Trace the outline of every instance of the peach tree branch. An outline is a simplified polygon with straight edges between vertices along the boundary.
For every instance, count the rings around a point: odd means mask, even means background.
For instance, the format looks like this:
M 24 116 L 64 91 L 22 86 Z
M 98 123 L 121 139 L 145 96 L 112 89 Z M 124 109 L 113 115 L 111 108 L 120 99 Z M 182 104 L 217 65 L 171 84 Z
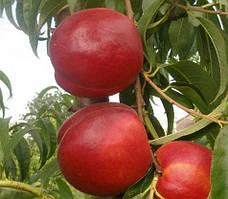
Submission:
M 146 81 L 161 95 L 168 101 L 172 104 L 176 105 L 177 106 L 183 110 L 193 115 L 198 116 L 198 117 L 207 119 L 217 123 L 221 126 L 221 124 L 228 124 L 228 121 L 219 120 L 215 118 L 211 117 L 208 115 L 203 114 L 198 112 L 192 111 L 194 110 L 189 109 L 182 105 L 177 102 L 164 93 L 162 89 L 159 88 L 148 76 L 145 72 L 143 74 Z

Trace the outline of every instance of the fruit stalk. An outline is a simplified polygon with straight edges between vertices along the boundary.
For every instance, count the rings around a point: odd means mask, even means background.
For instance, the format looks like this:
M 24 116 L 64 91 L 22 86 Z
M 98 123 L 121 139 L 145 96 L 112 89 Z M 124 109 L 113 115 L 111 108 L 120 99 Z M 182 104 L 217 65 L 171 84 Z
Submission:
M 0 183 L 0 187 L 11 188 L 20 190 L 28 192 L 42 199 L 53 199 L 55 198 L 50 195 L 45 193 L 39 189 L 36 188 L 28 184 L 27 184 L 20 182 L 13 181 L 7 180 L 1 180 Z

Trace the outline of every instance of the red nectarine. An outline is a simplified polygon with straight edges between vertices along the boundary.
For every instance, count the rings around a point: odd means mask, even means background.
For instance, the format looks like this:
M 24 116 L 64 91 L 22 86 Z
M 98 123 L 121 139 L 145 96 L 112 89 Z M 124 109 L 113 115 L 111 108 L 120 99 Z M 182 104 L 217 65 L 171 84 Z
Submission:
M 50 58 L 55 69 L 55 75 L 57 83 L 64 89 L 74 95 L 92 98 L 102 98 L 119 92 L 134 82 L 143 64 L 143 54 L 142 45 L 139 33 L 133 22 L 124 15 L 111 9 L 101 8 L 94 8 L 80 11 L 68 17 L 57 27 L 52 36 L 49 45 L 49 52 Z
M 99 104 L 94 104 L 82 109 L 74 114 L 70 119 L 65 122 L 60 130 L 58 140 L 59 138 L 58 161 L 62 172 L 65 177 L 74 187 L 83 192 L 94 195 L 107 196 L 116 195 L 124 192 L 127 188 L 135 183 L 144 176 L 149 169 L 151 164 L 151 153 L 145 128 L 139 119 L 135 111 L 126 105 L 118 103 L 101 103 Z
M 211 188 L 210 181 L 210 173 L 212 154 L 211 150 L 201 145 L 194 143 L 186 141 L 176 141 L 165 144 L 156 151 L 156 157 L 162 168 L 162 175 L 159 179 L 157 186 L 158 192 L 166 199 L 207 199 Z

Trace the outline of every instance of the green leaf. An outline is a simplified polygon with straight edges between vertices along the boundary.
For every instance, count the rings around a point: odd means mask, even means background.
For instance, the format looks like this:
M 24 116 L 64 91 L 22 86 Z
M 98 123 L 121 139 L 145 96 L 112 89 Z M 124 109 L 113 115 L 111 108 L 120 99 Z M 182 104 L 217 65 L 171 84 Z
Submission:
M 9 91 L 10 95 L 11 98 L 12 96 L 12 89 L 10 81 L 8 78 L 5 74 L 6 73 L 3 73 L 0 69 L 0 79 L 7 87 Z
M 2 110 L 3 115 L 3 119 L 5 115 L 5 107 L 3 99 L 3 96 L 1 88 L 0 89 L 0 110 Z
M 1 18 L 3 13 L 4 7 L 3 0 L 0 0 L 0 18 Z
M 228 60 L 226 52 L 227 48 L 224 38 L 221 33 L 219 29 L 212 23 L 208 20 L 204 18 L 197 17 L 198 20 L 210 38 L 214 46 L 218 59 L 220 71 L 220 80 L 219 91 L 218 91 L 216 96 L 213 101 L 217 100 L 218 97 L 223 93 L 227 86 L 228 78 L 227 80 L 228 72 L 228 67 L 227 69 L 228 64 Z M 215 66 L 213 67 L 217 67 L 219 66 Z
M 213 101 L 215 97 L 218 90 L 217 86 L 214 80 L 210 77 L 208 73 L 203 70 L 201 65 L 195 63 L 190 61 L 181 61 L 177 63 L 170 65 L 169 66 L 165 68 L 175 80 L 180 82 L 184 82 L 193 86 L 199 90 L 203 97 L 206 102 L 209 103 Z
M 32 127 L 28 126 L 27 126 L 23 128 L 22 128 L 12 135 L 12 137 L 9 142 L 10 146 L 9 154 L 11 154 L 11 153 L 20 142 L 22 138 L 23 140 L 23 136 L 35 129 L 32 125 Z
M 105 4 L 106 6 L 106 8 L 112 9 L 117 11 L 123 14 L 125 13 L 125 4 L 123 0 L 106 0 Z
M 14 154 L 15 154 L 17 158 L 20 171 L 21 177 L 21 179 L 19 180 L 24 181 L 27 177 L 29 172 L 30 160 L 30 148 L 27 142 L 23 137 L 19 142 L 17 146 L 16 146 L 14 150 Z
M 28 28 L 28 32 L 30 44 L 32 48 L 34 54 L 37 56 L 37 49 L 39 33 L 38 29 L 37 20 L 38 13 L 41 0 L 24 0 L 23 3 L 24 6 L 23 7 L 25 23 L 26 24 Z
M 195 33 L 194 28 L 191 23 L 190 24 L 187 18 L 182 18 L 175 21 L 172 21 L 170 25 L 168 33 L 169 33 L 169 38 L 172 48 L 172 53 L 175 57 L 175 55 L 179 55 L 179 57 L 181 60 L 186 59 L 187 56 L 193 44 L 195 36 Z
M 173 105 L 166 100 L 165 99 L 161 99 L 163 106 L 164 107 L 167 118 L 168 124 L 167 134 L 171 134 L 173 132 L 174 118 L 174 112 Z
M 4 165 L 6 164 L 6 160 L 8 160 L 8 158 L 10 150 L 11 147 L 9 143 L 10 143 L 9 130 L 9 126 L 10 118 L 4 119 L 0 118 L 0 137 L 1 137 L 0 141 L 1 147 L 3 154 L 3 161 Z
M 58 87 L 54 86 L 50 86 L 48 87 L 47 87 L 40 92 L 37 97 L 38 98 L 43 98 L 44 95 L 49 91 L 53 89 L 57 89 L 58 91 Z
M 70 12 L 72 15 L 75 11 L 76 4 L 78 3 L 78 0 L 67 0 L 68 5 L 69 5 Z
M 228 174 L 227 170 L 228 166 L 228 144 L 227 146 L 228 138 L 227 134 L 228 130 L 228 125 L 225 125 L 220 131 L 219 135 L 218 135 L 216 140 L 214 149 L 213 154 L 212 166 L 211 171 L 211 183 L 212 187 L 211 190 L 210 199 L 227 199 L 228 197 Z
M 38 33 L 39 32 L 43 26 L 48 20 L 49 19 L 55 15 L 60 9 L 67 5 L 67 1 L 65 0 L 49 0 L 47 1 L 39 7 L 39 12 L 40 14 L 39 21 L 37 29 Z M 77 2 L 77 0 L 68 0 L 68 3 L 71 3 L 71 6 L 74 6 L 73 3 L 76 4 Z M 72 9 L 72 7 L 69 8 Z
M 131 85 L 127 88 L 125 90 L 121 91 L 119 95 L 120 103 L 123 103 L 128 105 L 131 106 L 136 104 L 136 96 L 134 90 L 134 86 L 133 84 Z
M 55 158 L 53 159 L 46 164 L 41 171 L 40 175 L 41 179 L 42 186 L 43 184 L 45 188 L 46 185 L 48 185 L 48 181 L 49 181 L 51 176 L 53 176 L 58 170 L 59 172 L 59 168 L 57 158 Z
M 18 25 L 17 24 L 14 19 L 12 10 L 13 6 L 12 5 L 14 4 L 15 0 L 3 0 L 3 3 L 5 8 L 5 12 L 7 17 L 11 23 L 12 24 L 13 24 L 15 28 L 19 29 Z
M 167 37 L 170 24 L 170 22 L 168 22 L 161 25 L 160 24 L 159 30 L 155 32 L 155 36 L 156 46 L 158 50 L 157 55 L 158 59 L 160 63 L 165 63 L 167 59 L 169 51 L 170 51 L 171 47 L 170 41 L 168 35 Z
M 142 4 L 143 0 L 139 0 L 135 1 L 136 0 L 131 0 L 131 3 L 133 11 L 135 15 L 142 12 Z
M 189 127 L 185 129 L 175 133 L 150 141 L 151 144 L 154 145 L 161 145 L 171 141 L 175 140 L 184 136 L 186 136 L 194 133 L 202 129 L 208 125 L 212 123 L 212 121 L 204 118 L 195 123 Z M 214 118 L 223 112 L 225 106 L 226 100 L 223 100 L 221 104 L 211 113 L 208 115 Z
M 44 165 L 47 159 L 47 149 L 46 149 L 44 141 L 42 139 L 41 135 L 40 135 L 38 130 L 37 129 L 33 129 L 31 132 L 31 135 L 34 141 L 37 145 L 39 149 L 40 155 L 40 159 L 41 165 Z
M 151 55 L 153 49 L 148 47 L 147 42 L 146 33 L 149 25 L 151 21 L 156 15 L 159 10 L 159 9 L 161 6 L 165 1 L 166 0 L 154 0 L 151 5 L 144 10 L 143 14 L 138 23 L 138 27 L 143 43 L 145 55 L 150 63 L 153 63 L 154 61 L 154 56 L 155 55 Z M 152 53 L 154 54 L 154 52 Z
M 183 95 L 176 91 L 172 89 L 170 89 L 165 92 L 169 97 L 171 97 L 172 99 L 176 99 L 174 100 L 187 108 L 192 109 L 194 108 L 194 107 L 191 101 L 184 95 Z
M 43 125 L 45 129 L 45 133 L 49 136 L 49 148 L 48 159 L 53 155 L 57 147 L 57 141 L 56 130 L 53 125 L 51 121 L 50 120 L 46 118 L 41 118 L 43 119 L 39 119 L 41 120 Z
M 133 185 L 127 190 L 122 198 L 123 199 L 129 199 L 133 197 L 138 195 L 140 196 L 139 194 L 143 193 L 146 189 L 147 188 L 149 187 L 152 181 L 154 174 L 154 170 L 155 169 L 151 168 L 146 175 L 146 176 L 143 177 L 140 181 Z
M 214 147 L 214 142 L 218 132 L 216 131 L 219 131 L 220 127 L 217 123 L 212 123 L 203 128 L 198 131 L 195 132 L 195 133 L 185 136 L 181 137 L 180 140 L 195 141 L 199 140 L 201 138 L 206 136 L 207 140 L 212 148 Z M 208 139 L 208 136 L 212 137 L 210 138 L 211 140 Z
M 72 193 L 71 190 L 66 182 L 65 182 L 60 178 L 59 177 L 56 181 L 59 189 L 59 193 L 61 197 L 61 198 L 68 199 L 72 199 L 74 198 Z
M 219 64 L 215 49 L 209 37 L 202 28 L 199 28 L 198 31 L 197 39 L 197 43 L 199 51 L 200 59 L 200 63 L 205 66 L 207 70 L 210 75 L 214 80 L 219 90 L 220 78 L 220 73 Z
M 196 87 L 191 86 L 191 85 L 180 82 L 175 82 L 177 83 L 172 83 L 171 86 L 177 90 L 184 94 L 184 96 L 191 100 L 191 102 L 195 104 L 199 109 L 201 113 L 207 114 L 211 111 L 208 105 L 205 101 L 201 94 L 197 89 Z
M 94 8 L 101 7 L 105 7 L 105 0 L 91 0 L 93 1 L 89 0 L 85 0 L 81 1 L 81 3 L 84 9 L 85 8 Z
M 213 124 L 209 125 L 209 128 L 206 135 L 210 145 L 213 150 L 214 148 L 215 142 L 217 137 L 219 133 L 220 127 L 218 124 Z
M 32 0 L 23 0 L 23 14 L 26 27 L 28 27 L 30 22 L 30 18 L 31 12 L 30 14 L 32 7 Z
M 23 2 L 21 1 L 17 1 L 16 10 L 16 16 L 17 22 L 19 26 L 19 27 L 23 32 L 27 33 L 27 27 L 24 20 L 23 9 Z
M 5 170 L 7 178 L 11 179 L 16 180 L 17 174 L 17 168 L 16 164 L 13 159 L 12 156 L 7 162 L 5 166 Z

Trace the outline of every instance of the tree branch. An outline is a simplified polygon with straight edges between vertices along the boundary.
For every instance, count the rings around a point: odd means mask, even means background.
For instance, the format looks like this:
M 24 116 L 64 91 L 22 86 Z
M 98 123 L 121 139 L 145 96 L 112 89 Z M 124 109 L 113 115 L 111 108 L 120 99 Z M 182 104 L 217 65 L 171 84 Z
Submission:
M 209 10 L 201 8 L 194 7 L 188 6 L 183 5 L 176 2 L 167 2 L 175 6 L 189 10 L 193 10 L 194 11 L 206 13 L 217 14 L 224 15 L 228 15 L 228 12 L 224 12 L 220 10 L 214 11 L 216 10 Z
M 41 190 L 34 187 L 28 184 L 27 184 L 20 182 L 13 181 L 7 180 L 1 180 L 0 183 L 0 187 L 3 187 L 16 189 L 28 192 L 42 199 L 54 199 L 54 197 L 41 191 Z
M 136 100 L 137 111 L 140 121 L 144 123 L 143 115 L 143 111 L 144 101 L 142 95 L 141 89 L 141 85 L 139 75 L 138 76 L 136 80 L 135 86 L 135 90 Z M 133 20 L 134 16 L 134 12 L 133 12 L 130 0 L 125 0 L 126 13 L 129 19 L 132 20 Z
M 215 118 L 213 118 L 208 115 L 203 114 L 198 112 L 192 111 L 194 110 L 189 109 L 182 105 L 177 102 L 164 93 L 148 76 L 145 72 L 143 74 L 147 82 L 161 95 L 168 101 L 172 104 L 176 105 L 177 106 L 183 110 L 193 115 L 198 116 L 201 118 L 204 118 L 210 120 L 219 124 L 228 124 L 228 121 L 219 120 Z
M 125 0 L 126 13 L 129 18 L 129 19 L 133 20 L 134 14 L 134 12 L 133 12 L 130 0 Z

